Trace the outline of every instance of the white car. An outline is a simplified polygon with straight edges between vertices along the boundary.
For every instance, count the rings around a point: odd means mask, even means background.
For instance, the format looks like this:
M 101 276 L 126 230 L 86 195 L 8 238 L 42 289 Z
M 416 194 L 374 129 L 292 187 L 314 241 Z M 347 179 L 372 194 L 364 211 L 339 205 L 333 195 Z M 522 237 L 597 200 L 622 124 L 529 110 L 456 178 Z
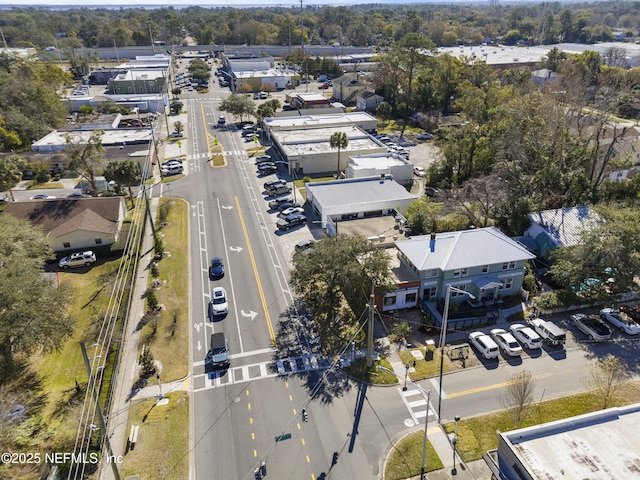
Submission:
M 615 327 L 616 327 L 622 332 L 631 335 L 636 335 L 640 334 L 640 325 L 627 316 L 620 313 L 617 309 L 609 308 L 605 308 L 600 311 L 600 317 L 604 320 L 610 323 Z
M 491 337 L 505 354 L 512 357 L 521 356 L 522 352 L 522 348 L 513 336 L 513 335 L 502 329 L 498 328 L 496 329 L 492 329 L 490 332 Z
M 542 347 L 542 339 L 532 328 L 525 325 L 516 323 L 511 325 L 509 329 L 511 333 L 522 345 L 531 350 L 538 349 Z
M 304 211 L 305 212 L 303 207 L 290 207 L 286 209 L 277 214 L 278 218 L 284 218 L 294 214 L 304 214 Z
M 91 251 L 80 252 L 74 253 L 69 256 L 64 257 L 60 259 L 59 263 L 59 267 L 65 269 L 80 267 L 88 267 L 97 261 L 95 254 Z
M 419 177 L 423 177 L 426 175 L 426 171 L 424 167 L 419 166 L 415 166 L 414 169 L 414 174 Z
M 485 359 L 490 359 L 499 357 L 499 348 L 498 346 L 489 335 L 487 335 L 480 331 L 476 331 L 469 334 L 469 340 L 472 345 L 478 350 Z
M 213 289 L 209 306 L 210 314 L 214 317 L 222 315 L 226 315 L 228 312 L 228 303 L 226 291 L 223 287 L 217 287 Z

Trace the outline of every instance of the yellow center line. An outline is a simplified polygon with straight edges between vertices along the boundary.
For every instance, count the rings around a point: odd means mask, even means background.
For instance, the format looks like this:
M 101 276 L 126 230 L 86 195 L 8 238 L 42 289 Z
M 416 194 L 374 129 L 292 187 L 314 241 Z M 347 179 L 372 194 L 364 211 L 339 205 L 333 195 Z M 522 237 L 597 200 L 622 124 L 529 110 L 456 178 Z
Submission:
M 508 381 L 504 382 L 490 385 L 462 391 L 454 393 L 448 393 L 446 398 L 453 398 L 461 396 L 468 395 L 481 392 L 499 388 L 505 387 L 511 384 L 516 383 L 516 381 Z M 532 377 L 534 379 L 539 379 L 548 377 L 558 375 L 569 373 L 573 371 L 572 369 L 562 371 L 558 372 L 554 372 L 542 374 Z
M 275 345 L 276 339 L 274 329 L 271 321 L 265 296 L 262 286 L 256 263 L 254 254 L 251 245 L 245 221 L 244 220 L 238 197 L 236 195 L 235 200 L 236 206 L 244 234 L 247 247 L 255 277 L 264 313 L 272 344 Z

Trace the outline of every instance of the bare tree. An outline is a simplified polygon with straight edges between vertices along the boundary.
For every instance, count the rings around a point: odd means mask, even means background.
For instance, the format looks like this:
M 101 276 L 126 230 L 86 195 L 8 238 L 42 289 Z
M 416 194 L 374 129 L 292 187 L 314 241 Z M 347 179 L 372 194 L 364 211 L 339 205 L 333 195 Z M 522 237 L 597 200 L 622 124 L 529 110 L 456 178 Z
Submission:
M 587 385 L 595 391 L 597 397 L 601 402 L 601 408 L 606 409 L 614 403 L 618 392 L 629 376 L 628 368 L 619 358 L 609 354 L 591 366 L 587 380 Z
M 535 388 L 535 381 L 531 373 L 527 369 L 512 375 L 507 383 L 504 399 L 504 406 L 510 410 L 515 423 L 519 427 L 526 414 L 527 411 L 532 402 Z

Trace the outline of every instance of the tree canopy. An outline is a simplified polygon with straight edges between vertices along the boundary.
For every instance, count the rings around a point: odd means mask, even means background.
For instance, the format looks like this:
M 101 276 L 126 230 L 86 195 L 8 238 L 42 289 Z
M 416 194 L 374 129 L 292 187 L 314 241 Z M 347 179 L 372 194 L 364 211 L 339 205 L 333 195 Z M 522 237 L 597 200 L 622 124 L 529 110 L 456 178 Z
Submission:
M 225 98 L 221 103 L 219 107 L 220 111 L 226 112 L 242 120 L 246 116 L 253 116 L 255 113 L 255 102 L 244 95 L 239 95 L 234 93 Z
M 0 368 L 5 375 L 12 369 L 15 356 L 26 355 L 42 350 L 51 351 L 59 347 L 73 330 L 73 320 L 66 312 L 71 293 L 43 274 L 42 265 L 53 257 L 44 232 L 26 221 L 20 220 L 8 214 L 0 215 L 0 229 L 3 233 L 0 237 L 0 288 Z
M 332 238 L 322 239 L 314 244 L 312 248 L 294 255 L 290 281 L 293 288 L 313 315 L 318 325 L 326 353 L 335 353 L 355 336 L 357 341 L 363 341 L 362 333 L 356 335 L 362 321 L 362 315 L 372 292 L 372 286 L 386 288 L 391 280 L 387 254 L 383 251 L 375 248 L 365 238 L 341 235 L 337 240 Z

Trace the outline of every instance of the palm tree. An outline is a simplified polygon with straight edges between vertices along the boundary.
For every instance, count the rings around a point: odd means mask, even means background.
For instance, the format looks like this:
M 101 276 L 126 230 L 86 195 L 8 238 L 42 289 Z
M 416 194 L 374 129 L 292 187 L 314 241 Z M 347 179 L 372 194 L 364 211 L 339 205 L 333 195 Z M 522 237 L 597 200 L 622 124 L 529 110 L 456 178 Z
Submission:
M 336 178 L 339 178 L 340 174 L 340 157 L 341 149 L 346 148 L 349 142 L 346 133 L 342 132 L 336 132 L 331 135 L 330 140 L 330 148 L 338 148 L 338 165 Z

